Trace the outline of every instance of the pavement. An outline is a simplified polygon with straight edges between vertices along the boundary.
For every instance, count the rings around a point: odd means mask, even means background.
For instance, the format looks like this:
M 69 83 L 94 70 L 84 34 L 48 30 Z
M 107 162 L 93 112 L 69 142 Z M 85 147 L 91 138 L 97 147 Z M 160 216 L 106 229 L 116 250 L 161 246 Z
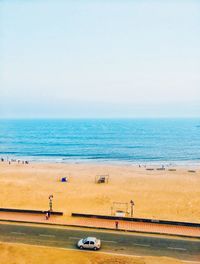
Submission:
M 180 237 L 173 237 L 146 235 L 114 231 L 116 232 L 111 231 L 91 229 L 85 229 L 73 227 L 52 228 L 44 226 L 35 226 L 20 224 L 6 224 L 1 222 L 0 227 L 0 241 L 6 242 L 27 244 L 61 248 L 73 250 L 78 250 L 76 246 L 78 240 L 90 236 L 101 239 L 102 245 L 100 252 L 111 254 L 116 254 L 136 256 L 162 256 L 175 258 L 187 263 L 200 263 L 200 239 L 187 239 Z
M 63 225 L 74 226 L 95 228 L 104 229 L 111 229 L 116 230 L 115 225 L 115 221 L 113 220 L 102 219 L 88 218 L 75 217 L 63 216 L 51 216 L 49 220 L 46 220 L 45 215 L 37 214 L 18 213 L 8 212 L 0 212 L 0 220 L 7 221 L 28 222 L 33 223 L 48 224 Z M 151 223 L 131 222 L 119 220 L 118 229 L 124 231 L 148 233 L 182 236 L 200 238 L 200 228 L 198 227 L 177 226 Z

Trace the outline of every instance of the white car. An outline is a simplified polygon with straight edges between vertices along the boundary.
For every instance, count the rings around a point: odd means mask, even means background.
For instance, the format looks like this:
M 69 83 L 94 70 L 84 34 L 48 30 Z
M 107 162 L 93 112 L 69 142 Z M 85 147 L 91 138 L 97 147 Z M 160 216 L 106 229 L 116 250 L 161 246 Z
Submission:
M 101 243 L 100 239 L 94 238 L 96 237 L 89 237 L 79 240 L 77 244 L 78 248 L 83 249 L 91 249 L 96 250 L 100 249 L 101 245 Z

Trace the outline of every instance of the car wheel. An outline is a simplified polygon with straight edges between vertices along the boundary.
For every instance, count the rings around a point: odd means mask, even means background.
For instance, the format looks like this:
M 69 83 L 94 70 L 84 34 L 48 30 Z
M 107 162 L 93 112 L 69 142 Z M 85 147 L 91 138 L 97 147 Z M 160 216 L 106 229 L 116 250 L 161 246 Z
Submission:
M 80 246 L 79 249 L 83 249 L 83 246 Z
M 95 252 L 97 249 L 97 247 L 94 247 Z

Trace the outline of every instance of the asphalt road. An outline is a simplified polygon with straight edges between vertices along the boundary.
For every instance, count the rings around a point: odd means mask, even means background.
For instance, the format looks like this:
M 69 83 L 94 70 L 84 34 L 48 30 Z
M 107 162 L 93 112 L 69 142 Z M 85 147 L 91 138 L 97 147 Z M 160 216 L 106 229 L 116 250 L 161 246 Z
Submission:
M 130 255 L 145 256 L 162 256 L 171 257 L 187 261 L 200 261 L 200 240 L 184 239 L 180 238 L 139 235 L 121 232 L 113 232 L 99 231 L 88 229 L 73 229 L 67 228 L 63 229 L 57 228 L 49 228 L 45 227 L 4 224 L 0 224 L 0 241 L 7 242 L 24 243 L 26 244 L 39 245 L 62 248 L 76 249 L 76 244 L 79 239 L 89 236 L 94 236 L 101 239 L 102 243 L 101 252 L 113 253 Z

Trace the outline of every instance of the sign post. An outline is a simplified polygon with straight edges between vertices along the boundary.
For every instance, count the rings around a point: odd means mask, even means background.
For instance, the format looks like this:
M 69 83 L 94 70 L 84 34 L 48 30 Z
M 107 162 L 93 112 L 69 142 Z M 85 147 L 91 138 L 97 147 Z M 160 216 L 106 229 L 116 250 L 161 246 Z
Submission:
M 134 205 L 135 205 L 133 200 L 130 201 L 131 209 L 131 217 L 133 217 L 133 209 Z
M 49 198 L 49 211 L 52 212 L 53 210 L 52 199 L 53 201 L 53 195 L 50 195 Z

